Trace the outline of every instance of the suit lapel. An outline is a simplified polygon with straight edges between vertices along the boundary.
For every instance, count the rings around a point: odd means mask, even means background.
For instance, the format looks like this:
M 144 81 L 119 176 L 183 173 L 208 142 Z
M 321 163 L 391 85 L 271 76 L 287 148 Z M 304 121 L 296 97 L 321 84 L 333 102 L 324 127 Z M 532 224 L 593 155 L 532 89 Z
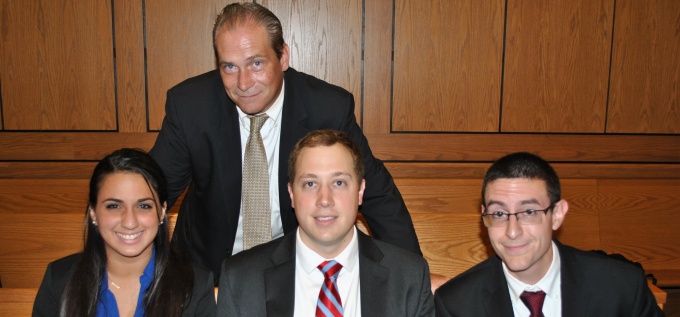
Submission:
M 284 229 L 284 233 L 289 233 L 297 227 L 297 221 L 292 210 L 290 198 L 287 189 L 288 177 L 287 172 L 288 160 L 291 152 L 297 141 L 306 135 L 310 130 L 301 123 L 306 120 L 308 115 L 304 106 L 296 94 L 296 89 L 295 77 L 297 73 L 294 69 L 290 68 L 284 73 L 285 87 L 281 124 L 281 130 L 279 154 L 279 196 L 282 224 Z
M 558 251 L 560 255 L 561 277 L 562 311 L 562 316 L 586 316 L 588 311 L 585 304 L 589 302 L 586 292 L 578 291 L 585 288 L 581 285 L 585 280 L 583 271 L 576 263 L 574 255 L 568 248 L 564 246 L 556 240 L 553 240 L 557 246 Z
M 357 229 L 358 237 L 359 255 L 361 312 L 362 316 L 383 316 L 387 305 L 387 296 L 384 287 L 386 285 L 389 269 L 380 264 L 383 257 L 382 253 L 369 237 Z
M 293 316 L 294 312 L 295 294 L 295 247 L 296 237 L 293 233 L 284 237 L 282 242 L 272 254 L 271 259 L 274 266 L 266 269 L 264 273 L 265 287 L 265 299 L 267 316 L 271 317 L 284 316 Z
M 486 314 L 486 316 L 505 316 L 512 317 L 514 314 L 507 284 L 507 281 L 503 272 L 501 261 L 498 257 L 494 256 L 491 260 L 493 261 L 493 272 L 490 272 L 490 276 L 486 284 L 487 295 L 483 301 Z
M 224 114 L 221 118 L 224 118 L 220 125 L 220 130 L 216 133 L 222 137 L 215 138 L 219 143 L 218 154 L 218 162 L 209 162 L 213 165 L 212 171 L 219 174 L 218 178 L 225 181 L 214 182 L 215 186 L 221 186 L 220 190 L 224 195 L 222 199 L 226 208 L 225 212 L 231 226 L 227 231 L 231 233 L 231 244 L 228 245 L 230 250 L 233 243 L 233 236 L 237 230 L 239 213 L 230 211 L 240 210 L 242 183 L 242 168 L 232 168 L 235 166 L 242 167 L 242 155 L 232 155 L 235 153 L 241 153 L 240 123 L 236 105 L 227 95 L 220 78 L 217 74 L 214 82 L 217 93 L 219 111 Z

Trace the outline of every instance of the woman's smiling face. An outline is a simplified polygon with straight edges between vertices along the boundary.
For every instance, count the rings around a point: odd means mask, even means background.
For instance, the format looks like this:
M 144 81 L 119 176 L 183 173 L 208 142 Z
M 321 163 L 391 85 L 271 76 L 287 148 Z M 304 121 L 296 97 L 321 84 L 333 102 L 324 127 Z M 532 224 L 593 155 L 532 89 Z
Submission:
M 159 207 L 157 201 L 157 194 L 151 188 L 140 174 L 125 172 L 116 172 L 105 177 L 100 184 L 96 205 L 89 208 L 90 216 L 96 224 L 105 244 L 108 259 L 118 256 L 130 258 L 142 255 L 150 257 L 154 240 L 158 232 L 160 221 L 165 216 L 165 206 Z

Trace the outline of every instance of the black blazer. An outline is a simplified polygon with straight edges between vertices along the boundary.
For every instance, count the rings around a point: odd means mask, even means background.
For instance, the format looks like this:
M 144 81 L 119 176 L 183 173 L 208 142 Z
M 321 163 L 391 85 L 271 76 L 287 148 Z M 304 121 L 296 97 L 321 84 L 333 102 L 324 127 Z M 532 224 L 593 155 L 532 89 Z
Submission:
M 38 291 L 34 303 L 32 317 L 59 316 L 61 298 L 68 282 L 72 276 L 74 267 L 82 253 L 77 253 L 52 262 L 48 266 L 44 278 Z M 183 317 L 198 316 L 214 316 L 215 312 L 214 278 L 212 274 L 204 270 L 198 268 L 194 268 L 194 286 L 192 292 L 192 296 L 189 304 L 182 314 Z
M 271 317 L 294 316 L 295 290 L 296 234 L 291 234 L 242 252 L 225 260 L 223 265 L 218 296 L 218 307 L 217 316 L 250 317 L 266 316 Z M 358 230 L 361 312 L 362 316 L 434 316 L 434 310 L 428 264 L 423 258 L 415 254 L 371 238 Z
M 583 251 L 561 244 L 555 239 L 561 262 L 562 317 L 596 316 L 629 317 L 664 316 L 647 284 L 643 271 L 634 265 L 591 252 Z M 491 317 L 514 316 L 506 279 L 504 275 L 500 258 L 494 256 L 464 272 L 441 286 L 435 293 L 435 303 L 437 316 L 487 316 Z
M 171 206 L 182 192 L 190 186 L 182 202 L 172 242 L 179 244 L 195 263 L 213 271 L 218 277 L 222 261 L 230 255 L 237 230 L 241 197 L 242 162 L 238 112 L 234 103 L 228 98 L 217 69 L 187 80 L 170 89 L 167 94 L 166 113 L 161 130 L 150 153 L 163 169 L 168 180 Z M 366 170 L 366 187 L 361 211 L 375 238 L 421 254 L 411 218 L 390 174 L 381 162 L 373 156 L 366 139 L 356 122 L 353 95 L 343 89 L 290 68 L 284 74 L 285 86 L 279 154 L 279 193 L 282 225 L 285 234 L 293 232 L 297 224 L 287 189 L 287 170 L 289 154 L 297 141 L 310 131 L 324 129 L 333 129 L 346 132 L 362 151 Z

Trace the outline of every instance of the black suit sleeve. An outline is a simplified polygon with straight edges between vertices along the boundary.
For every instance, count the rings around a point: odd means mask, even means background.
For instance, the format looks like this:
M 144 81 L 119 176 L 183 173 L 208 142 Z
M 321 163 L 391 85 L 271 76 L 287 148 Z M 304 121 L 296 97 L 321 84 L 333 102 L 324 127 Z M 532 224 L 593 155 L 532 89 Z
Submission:
M 216 306 L 214 284 L 214 277 L 212 273 L 198 268 L 194 268 L 194 272 L 195 280 L 190 303 L 187 309 L 184 311 L 183 316 L 193 316 L 214 317 L 216 312 Z
M 633 310 L 630 316 L 645 316 L 649 317 L 664 316 L 664 314 L 658 305 L 655 298 L 648 285 L 647 280 L 642 270 L 639 270 L 639 276 L 637 280 L 636 291 L 636 297 L 633 306 Z
M 32 313 L 32 317 L 59 316 L 61 298 L 65 288 L 72 275 L 72 271 L 73 267 L 80 257 L 80 254 L 74 254 L 48 264 L 44 277 L 35 299 Z
M 365 174 L 366 186 L 360 211 L 366 220 L 373 236 L 377 239 L 422 255 L 412 220 L 401 195 L 395 184 L 391 175 L 380 160 L 374 157 L 365 136 L 357 123 L 354 113 L 354 101 L 350 94 L 349 102 L 351 106 L 345 108 L 349 110 L 344 115 L 342 130 L 360 147 L 365 165 Z
M 188 147 L 182 126 L 182 119 L 178 112 L 178 110 L 175 100 L 174 92 L 171 88 L 167 94 L 165 110 L 165 116 L 163 120 L 162 126 L 155 143 L 150 153 L 153 158 L 161 167 L 166 177 L 168 189 L 168 208 L 172 207 L 179 197 L 188 186 L 192 179 L 192 165 Z
M 37 293 L 33 308 L 32 316 L 35 317 L 59 316 L 59 308 L 61 295 L 62 291 L 55 290 L 55 283 L 53 279 L 52 264 L 49 264 L 40 287 Z

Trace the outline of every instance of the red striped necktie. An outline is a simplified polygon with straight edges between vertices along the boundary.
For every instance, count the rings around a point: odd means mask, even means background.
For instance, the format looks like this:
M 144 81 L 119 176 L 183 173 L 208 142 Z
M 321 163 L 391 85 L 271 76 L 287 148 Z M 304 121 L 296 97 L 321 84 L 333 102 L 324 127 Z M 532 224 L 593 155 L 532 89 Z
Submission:
M 341 299 L 337 289 L 337 280 L 339 273 L 343 266 L 334 260 L 329 261 L 325 261 L 318 266 L 318 268 L 324 275 L 324 281 L 320 291 L 316 309 L 316 317 L 339 317 L 343 316 L 343 309 Z

